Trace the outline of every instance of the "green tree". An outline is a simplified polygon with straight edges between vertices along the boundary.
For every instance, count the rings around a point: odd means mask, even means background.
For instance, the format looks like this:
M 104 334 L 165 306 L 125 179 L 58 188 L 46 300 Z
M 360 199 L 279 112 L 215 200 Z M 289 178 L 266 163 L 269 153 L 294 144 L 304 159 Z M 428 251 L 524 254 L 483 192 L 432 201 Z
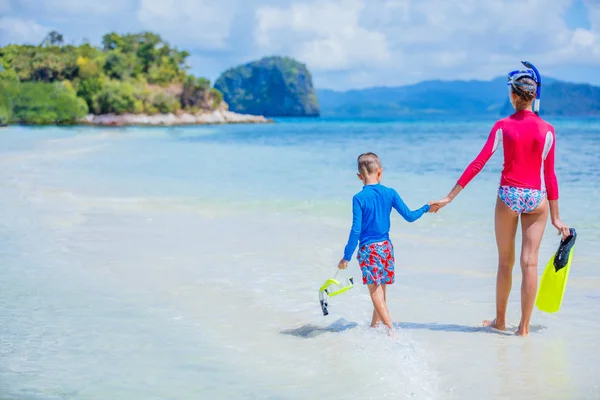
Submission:
M 6 125 L 12 121 L 13 109 L 13 103 L 14 99 L 18 93 L 19 89 L 19 85 L 18 81 L 12 80 L 0 80 L 0 125 Z
M 122 47 L 123 45 L 123 39 L 117 33 L 113 32 L 110 33 L 106 34 L 105 34 L 102 39 L 102 43 L 104 51 L 114 50 Z
M 150 68 L 155 62 L 158 58 L 159 49 L 157 49 L 162 40 L 160 36 L 149 32 L 145 32 L 138 35 L 138 43 L 137 54 L 143 66 L 143 72 L 148 73 Z
M 78 72 L 77 60 L 77 56 L 71 47 L 66 46 L 61 48 L 57 47 L 21 46 L 12 45 L 0 49 L 0 61 L 8 69 L 12 69 L 19 80 L 24 81 L 37 80 L 49 82 L 60 80 L 70 80 L 76 77 Z
M 6 125 L 11 121 L 12 117 L 12 109 L 5 99 L 0 99 L 0 126 L 2 126 Z
M 124 79 L 136 76 L 136 60 L 134 54 L 123 53 L 119 50 L 112 50 L 107 53 L 106 60 L 104 66 L 104 71 L 109 78 L 116 79 Z
M 211 88 L 210 91 L 209 97 L 210 101 L 210 105 L 212 109 L 216 109 L 217 107 L 223 103 L 223 93 L 218 90 L 214 88 Z
M 64 40 L 63 35 L 56 31 L 52 31 L 48 33 L 48 34 L 45 38 L 42 43 L 42 45 L 47 46 L 62 46 L 64 42 Z
M 77 47 L 76 50 L 78 56 L 87 58 L 91 60 L 95 60 L 103 57 L 105 53 L 101 50 L 95 47 L 88 43 L 83 43 L 83 44 Z
M 178 102 L 176 98 L 163 92 L 157 92 L 154 96 L 152 100 L 152 105 L 161 113 L 169 113 L 177 111 L 180 107 L 180 103 Z
M 207 91 L 210 89 L 210 80 L 203 78 L 197 78 L 192 75 L 187 75 L 183 84 L 183 89 L 180 100 L 183 108 L 188 109 L 199 108 L 206 98 Z
M 77 87 L 77 96 L 81 97 L 86 103 L 90 111 L 97 113 L 101 112 L 97 105 L 96 99 L 99 94 L 103 88 L 103 78 L 99 77 L 91 77 L 93 78 L 84 79 L 79 81 Z
M 136 99 L 134 96 L 134 87 L 129 83 L 112 80 L 105 83 L 99 93 L 94 98 L 94 108 L 97 113 L 102 114 L 114 113 L 117 114 L 122 114 L 134 111 L 136 104 Z
M 20 85 L 19 90 L 13 101 L 13 120 L 20 123 L 29 124 L 64 124 L 73 123 L 87 115 L 88 109 L 85 102 L 76 96 L 74 91 L 69 86 L 59 82 L 54 83 L 26 82 Z

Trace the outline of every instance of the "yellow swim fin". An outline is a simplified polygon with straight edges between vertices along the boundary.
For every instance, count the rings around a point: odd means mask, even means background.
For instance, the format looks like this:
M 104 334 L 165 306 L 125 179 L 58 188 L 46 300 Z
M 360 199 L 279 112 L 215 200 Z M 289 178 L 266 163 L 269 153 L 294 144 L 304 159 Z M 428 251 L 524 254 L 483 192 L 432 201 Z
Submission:
M 574 252 L 574 244 L 576 236 L 575 229 L 571 229 L 571 235 L 562 241 L 557 252 L 552 256 L 545 269 L 542 276 L 536 300 L 536 305 L 539 310 L 549 313 L 554 313 L 560 310 L 567 283 Z

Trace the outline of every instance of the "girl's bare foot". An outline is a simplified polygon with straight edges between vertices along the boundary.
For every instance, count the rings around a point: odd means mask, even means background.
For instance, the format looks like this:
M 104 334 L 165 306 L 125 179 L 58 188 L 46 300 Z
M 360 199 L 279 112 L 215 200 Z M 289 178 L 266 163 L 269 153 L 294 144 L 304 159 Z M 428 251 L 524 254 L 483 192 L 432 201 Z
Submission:
M 522 328 L 522 323 L 521 323 L 518 328 L 516 332 L 515 331 L 515 335 L 520 336 L 528 336 L 529 332 L 529 326 L 525 329 Z
M 492 319 L 494 320 L 487 320 L 483 321 L 482 325 L 485 327 L 490 327 L 497 330 L 504 331 L 506 328 L 505 324 L 501 324 L 497 323 L 496 319 Z

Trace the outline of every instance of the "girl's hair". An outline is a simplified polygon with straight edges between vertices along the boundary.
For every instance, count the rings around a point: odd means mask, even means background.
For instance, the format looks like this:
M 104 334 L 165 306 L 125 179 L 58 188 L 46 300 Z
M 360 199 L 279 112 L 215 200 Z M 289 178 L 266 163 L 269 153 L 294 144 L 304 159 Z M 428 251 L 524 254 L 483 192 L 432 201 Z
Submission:
M 367 175 L 377 172 L 382 166 L 380 160 L 376 154 L 371 152 L 367 152 L 360 155 L 357 160 L 358 168 L 359 173 Z
M 511 83 L 512 92 L 517 95 L 515 102 L 515 110 L 520 111 L 526 109 L 533 100 L 535 99 L 537 91 L 537 83 L 532 79 L 528 77 L 523 77 Z

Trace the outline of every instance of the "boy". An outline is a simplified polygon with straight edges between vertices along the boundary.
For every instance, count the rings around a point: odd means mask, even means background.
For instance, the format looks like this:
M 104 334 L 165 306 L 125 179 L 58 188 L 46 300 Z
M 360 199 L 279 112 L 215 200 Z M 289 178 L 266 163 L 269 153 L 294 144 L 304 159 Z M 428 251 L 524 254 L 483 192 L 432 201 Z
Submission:
M 389 238 L 390 216 L 392 208 L 396 209 L 401 216 L 408 222 L 413 222 L 420 218 L 424 213 L 437 211 L 437 206 L 427 204 L 415 211 L 410 211 L 404 202 L 396 191 L 381 184 L 383 168 L 377 155 L 373 153 L 363 153 L 358 158 L 358 177 L 363 183 L 363 189 L 353 197 L 353 220 L 350 235 L 344 252 L 344 256 L 338 264 L 338 269 L 346 269 L 360 240 L 360 244 L 357 257 L 362 272 L 363 284 L 367 284 L 374 308 L 371 327 L 375 327 L 382 322 L 391 332 L 393 328 L 386 303 L 386 284 L 394 284 L 394 248 Z

